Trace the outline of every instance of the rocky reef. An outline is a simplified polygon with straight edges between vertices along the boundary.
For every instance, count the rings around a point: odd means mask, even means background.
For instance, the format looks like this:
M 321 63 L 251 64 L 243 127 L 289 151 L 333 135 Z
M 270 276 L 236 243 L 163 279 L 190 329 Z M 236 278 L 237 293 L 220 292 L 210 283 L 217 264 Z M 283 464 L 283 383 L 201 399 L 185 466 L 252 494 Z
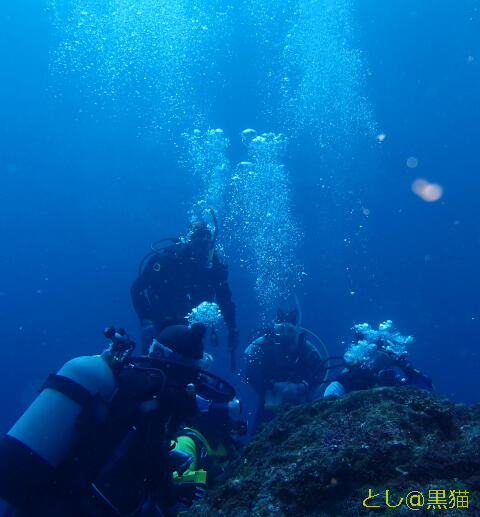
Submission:
M 464 515 L 480 516 L 480 403 L 470 407 L 459 405 L 437 395 L 411 387 L 381 388 L 351 393 L 338 399 L 326 399 L 300 406 L 283 408 L 274 420 L 264 426 L 233 463 L 206 499 L 191 509 L 188 515 L 205 517 L 328 516 L 432 515 L 453 516 Z

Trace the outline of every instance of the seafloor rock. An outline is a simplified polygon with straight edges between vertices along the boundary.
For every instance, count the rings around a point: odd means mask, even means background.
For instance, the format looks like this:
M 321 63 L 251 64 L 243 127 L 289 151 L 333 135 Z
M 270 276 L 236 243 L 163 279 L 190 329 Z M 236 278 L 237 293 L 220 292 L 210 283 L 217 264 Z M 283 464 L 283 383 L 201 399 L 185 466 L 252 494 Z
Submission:
M 338 399 L 325 399 L 301 406 L 287 407 L 250 442 L 207 498 L 191 510 L 189 514 L 203 517 L 228 516 L 242 517 L 287 516 L 319 516 L 435 515 L 450 516 L 467 515 L 480 516 L 480 403 L 470 407 L 455 404 L 445 398 L 411 387 L 380 388 L 349 394 Z M 364 501 L 369 495 L 376 496 Z

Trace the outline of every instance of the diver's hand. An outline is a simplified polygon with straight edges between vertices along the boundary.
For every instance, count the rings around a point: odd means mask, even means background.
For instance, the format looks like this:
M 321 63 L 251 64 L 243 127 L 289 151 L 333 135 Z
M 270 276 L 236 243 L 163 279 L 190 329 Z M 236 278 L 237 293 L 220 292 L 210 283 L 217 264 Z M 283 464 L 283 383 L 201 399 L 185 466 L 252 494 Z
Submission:
M 305 381 L 299 383 L 285 382 L 276 382 L 274 385 L 274 389 L 280 397 L 283 402 L 298 403 L 304 397 L 305 397 L 308 391 L 308 383 Z
M 168 458 L 170 467 L 173 472 L 177 471 L 178 475 L 182 475 L 189 467 L 193 461 L 193 457 L 191 453 L 178 449 L 172 449 L 168 454 Z
M 173 489 L 173 497 L 175 501 L 179 502 L 188 506 L 192 505 L 194 501 L 200 499 L 206 495 L 206 485 L 202 483 L 188 482 L 178 483 L 174 484 Z

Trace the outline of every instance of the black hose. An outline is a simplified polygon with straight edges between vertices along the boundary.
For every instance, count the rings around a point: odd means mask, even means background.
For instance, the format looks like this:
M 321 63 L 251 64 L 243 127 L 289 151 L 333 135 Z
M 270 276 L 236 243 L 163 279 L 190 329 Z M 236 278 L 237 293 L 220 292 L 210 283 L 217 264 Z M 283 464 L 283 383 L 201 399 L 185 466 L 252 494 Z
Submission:
M 158 249 L 157 245 L 163 242 L 167 242 L 168 241 L 174 244 L 178 244 L 180 242 L 178 238 L 171 237 L 167 238 L 164 238 L 156 241 L 151 244 L 151 249 L 142 259 L 139 264 L 138 269 L 138 276 L 142 276 L 146 262 L 154 255 L 161 255 L 161 252 L 168 246 L 164 246 Z

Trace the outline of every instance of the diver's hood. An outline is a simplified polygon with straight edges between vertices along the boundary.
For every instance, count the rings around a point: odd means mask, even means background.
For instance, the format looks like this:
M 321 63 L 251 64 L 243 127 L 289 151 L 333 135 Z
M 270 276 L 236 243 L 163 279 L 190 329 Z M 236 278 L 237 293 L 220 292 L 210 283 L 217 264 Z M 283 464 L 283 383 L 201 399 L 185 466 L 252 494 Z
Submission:
M 198 322 L 190 325 L 171 325 L 163 328 L 159 335 L 157 341 L 178 355 L 182 358 L 195 361 L 202 360 L 204 353 L 203 339 L 206 332 L 206 326 Z
M 299 312 L 296 308 L 288 312 L 284 312 L 280 307 L 277 311 L 276 317 L 273 324 L 289 323 L 295 326 L 298 324 Z
M 204 351 L 202 358 L 196 359 L 189 358 L 175 352 L 170 348 L 162 344 L 154 338 L 148 352 L 148 357 L 153 359 L 164 360 L 194 369 L 208 370 L 213 361 L 213 357 Z
M 369 356 L 368 360 L 364 363 L 366 367 L 373 371 L 377 372 L 384 369 L 388 368 L 395 364 L 395 357 L 394 357 L 386 351 L 381 349 L 378 349 Z

